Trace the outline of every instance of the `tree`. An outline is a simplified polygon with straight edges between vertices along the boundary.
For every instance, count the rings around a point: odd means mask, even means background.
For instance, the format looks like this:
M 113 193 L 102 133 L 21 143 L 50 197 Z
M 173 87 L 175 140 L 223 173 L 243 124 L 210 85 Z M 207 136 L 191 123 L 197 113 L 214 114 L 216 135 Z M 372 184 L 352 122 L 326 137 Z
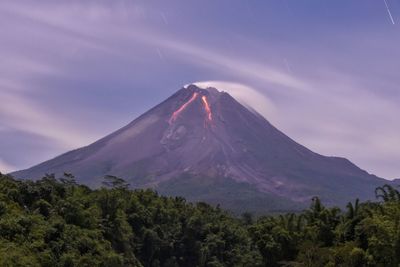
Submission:
M 76 186 L 77 184 L 75 177 L 73 174 L 64 172 L 62 179 L 61 177 L 60 180 L 61 182 L 68 187 L 68 186 L 71 187 Z
M 382 199 L 382 201 L 387 202 L 392 201 L 396 202 L 400 202 L 400 192 L 397 190 L 392 186 L 388 184 L 386 184 L 381 187 L 376 188 L 375 190 L 375 194 L 377 199 Z
M 105 186 L 109 188 L 118 189 L 128 189 L 130 185 L 124 179 L 114 176 L 110 175 L 106 175 L 104 178 L 104 181 L 101 183 Z

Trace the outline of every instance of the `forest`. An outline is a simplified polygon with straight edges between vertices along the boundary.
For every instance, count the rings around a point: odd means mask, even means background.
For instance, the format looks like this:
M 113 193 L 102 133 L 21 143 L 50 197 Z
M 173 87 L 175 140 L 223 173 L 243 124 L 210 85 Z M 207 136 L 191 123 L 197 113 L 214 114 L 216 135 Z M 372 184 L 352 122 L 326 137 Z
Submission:
M 375 202 L 350 201 L 345 209 L 324 206 L 317 197 L 310 200 L 310 207 L 303 212 L 255 217 L 248 213 L 237 216 L 218 207 L 213 207 L 205 203 L 190 203 L 181 197 L 164 197 L 151 190 L 131 190 L 123 179 L 107 175 L 101 188 L 93 189 L 77 183 L 73 175 L 67 173 L 59 178 L 49 174 L 37 181 L 17 180 L 10 176 L 0 174 L 0 266 L 144 266 L 148 267 L 199 266 L 215 267 L 226 266 L 356 266 L 368 266 L 397 267 L 400 263 L 400 192 L 389 184 L 378 188 L 375 192 L 377 198 Z

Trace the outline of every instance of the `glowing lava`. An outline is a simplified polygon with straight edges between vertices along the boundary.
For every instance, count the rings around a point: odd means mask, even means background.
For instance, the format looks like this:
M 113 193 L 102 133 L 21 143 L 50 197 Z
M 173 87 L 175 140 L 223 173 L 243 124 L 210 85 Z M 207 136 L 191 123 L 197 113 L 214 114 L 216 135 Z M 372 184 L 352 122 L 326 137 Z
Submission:
M 208 121 L 211 122 L 212 120 L 212 114 L 211 109 L 206 96 L 202 96 L 202 100 L 204 108 L 206 112 Z
M 187 101 L 174 112 L 173 113 L 170 118 L 169 121 L 169 123 L 170 125 L 177 120 L 177 119 L 184 110 L 194 101 L 195 101 L 199 94 L 198 92 L 194 92 L 190 99 Z M 207 96 L 202 95 L 201 98 L 204 110 L 205 110 L 206 114 L 206 119 L 205 123 L 209 122 L 210 124 L 212 121 L 212 112 L 210 106 L 208 102 Z
M 198 94 L 197 92 L 194 92 L 191 98 L 186 102 L 177 110 L 174 112 L 169 120 L 169 124 L 172 124 L 178 117 L 181 112 L 186 109 L 187 106 L 189 105 L 197 98 Z

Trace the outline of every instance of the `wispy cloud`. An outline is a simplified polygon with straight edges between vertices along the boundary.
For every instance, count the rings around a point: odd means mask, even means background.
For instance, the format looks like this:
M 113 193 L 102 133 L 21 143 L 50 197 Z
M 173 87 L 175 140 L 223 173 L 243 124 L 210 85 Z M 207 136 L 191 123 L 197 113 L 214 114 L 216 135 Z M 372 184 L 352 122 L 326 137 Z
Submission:
M 59 145 L 65 149 L 87 144 L 91 139 L 89 136 L 84 136 L 82 131 L 76 131 L 64 120 L 60 119 L 54 112 L 41 108 L 24 97 L 16 93 L 11 93 L 4 91 L 0 91 L 0 97 L 2 100 L 2 105 L 0 105 L 0 116 L 2 124 L 10 128 L 35 134 L 53 140 L 58 141 Z
M 238 75 L 242 78 L 251 78 L 273 85 L 285 86 L 286 88 L 307 91 L 311 89 L 309 85 L 302 80 L 295 77 L 295 76 L 287 74 L 283 71 L 268 65 L 269 64 L 261 64 L 257 62 L 249 62 L 239 57 L 234 59 L 217 52 L 210 49 L 204 49 L 192 44 L 177 40 L 160 39 L 162 40 L 154 40 L 154 42 L 160 43 L 167 48 L 180 52 L 186 59 L 196 59 L 196 64 L 203 63 L 212 68 L 217 68 L 222 71 L 233 73 Z

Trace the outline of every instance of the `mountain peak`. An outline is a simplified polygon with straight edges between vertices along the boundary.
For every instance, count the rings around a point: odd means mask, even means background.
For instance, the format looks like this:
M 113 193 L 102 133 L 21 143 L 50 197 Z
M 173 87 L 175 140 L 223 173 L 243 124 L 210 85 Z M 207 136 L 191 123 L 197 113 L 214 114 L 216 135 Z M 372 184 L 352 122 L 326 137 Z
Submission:
M 216 88 L 209 86 L 201 86 L 195 83 L 191 83 L 193 84 L 188 84 L 183 87 L 184 89 L 196 91 L 197 90 L 201 90 L 199 91 L 205 90 L 209 92 L 220 93 L 220 91 Z
M 197 92 L 203 95 L 205 95 L 213 98 L 217 98 L 222 95 L 226 94 L 229 95 L 228 93 L 224 91 L 214 87 L 210 86 L 206 86 L 194 83 L 192 84 L 188 84 L 183 87 L 186 90 L 193 92 Z

